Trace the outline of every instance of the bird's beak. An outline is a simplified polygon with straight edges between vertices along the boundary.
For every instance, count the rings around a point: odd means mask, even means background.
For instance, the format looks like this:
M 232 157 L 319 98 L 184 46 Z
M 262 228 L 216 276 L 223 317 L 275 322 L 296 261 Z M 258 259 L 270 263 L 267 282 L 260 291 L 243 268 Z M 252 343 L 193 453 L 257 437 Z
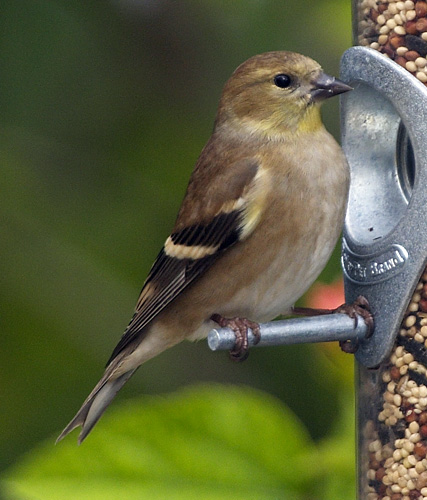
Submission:
M 347 92 L 354 89 L 337 78 L 321 72 L 312 82 L 313 87 L 310 92 L 311 98 L 313 102 L 318 102 L 336 95 Z

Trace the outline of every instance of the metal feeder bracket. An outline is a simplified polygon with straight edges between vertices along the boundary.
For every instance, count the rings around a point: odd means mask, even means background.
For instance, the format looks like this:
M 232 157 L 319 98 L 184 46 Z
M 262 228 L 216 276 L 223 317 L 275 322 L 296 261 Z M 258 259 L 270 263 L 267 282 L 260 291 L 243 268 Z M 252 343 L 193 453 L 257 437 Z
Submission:
M 355 89 L 342 97 L 342 144 L 350 166 L 351 179 L 348 205 L 343 237 L 342 258 L 347 303 L 352 303 L 360 294 L 367 298 L 375 320 L 375 330 L 370 338 L 361 340 L 355 357 L 362 365 L 372 368 L 378 366 L 392 350 L 404 313 L 427 260 L 427 88 L 405 69 L 375 50 L 362 47 L 352 47 L 344 53 L 341 63 L 341 78 Z

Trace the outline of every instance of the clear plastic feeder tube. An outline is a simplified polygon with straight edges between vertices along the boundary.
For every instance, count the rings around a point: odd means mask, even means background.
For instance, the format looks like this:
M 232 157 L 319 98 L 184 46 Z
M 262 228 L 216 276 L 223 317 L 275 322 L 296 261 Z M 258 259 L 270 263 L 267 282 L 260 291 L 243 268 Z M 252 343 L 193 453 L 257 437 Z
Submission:
M 368 368 L 358 363 L 356 371 L 358 438 L 358 454 L 359 500 L 366 500 L 423 500 L 427 499 L 427 354 L 426 346 L 427 338 L 427 271 L 418 283 L 407 308 L 394 346 L 390 355 L 376 368 Z
M 395 276 L 392 288 L 382 292 L 374 289 L 381 286 L 373 281 L 357 284 L 357 276 L 351 276 L 352 268 L 345 268 L 347 301 L 357 292 L 365 295 L 376 294 L 374 315 L 381 322 L 386 315 L 395 315 L 397 326 L 377 329 L 374 334 L 377 338 L 374 349 L 367 347 L 358 357 L 356 376 L 358 444 L 358 500 L 427 500 L 427 271 L 425 267 L 427 260 L 427 203 L 424 158 L 427 153 L 427 141 L 418 135 L 417 128 L 426 128 L 426 119 L 416 116 L 419 110 L 427 111 L 427 100 L 421 87 L 427 85 L 427 2 L 422 0 L 390 1 L 363 0 L 353 2 L 353 30 L 354 44 L 375 50 L 394 62 L 412 76 L 396 95 L 383 93 L 379 77 L 372 88 L 371 83 L 366 84 L 367 94 L 360 93 L 359 99 L 349 104 L 344 120 L 348 135 L 353 135 L 357 127 L 351 130 L 353 109 L 365 94 L 371 97 L 372 121 L 378 120 L 390 111 L 371 144 L 358 137 L 358 143 L 365 143 L 365 152 L 373 148 L 375 158 L 365 156 L 371 170 L 385 173 L 375 188 L 374 199 L 395 195 L 396 220 L 389 219 L 390 225 L 377 235 L 378 241 L 358 238 L 364 229 L 375 231 L 382 216 L 374 213 L 372 227 L 364 227 L 357 215 L 355 196 L 344 237 L 349 247 L 350 256 L 356 255 L 356 265 L 364 246 L 383 244 L 373 261 L 381 261 L 378 255 L 389 256 L 384 248 L 397 244 L 405 248 L 406 254 L 401 259 L 389 260 L 390 265 L 413 266 L 400 274 L 401 281 Z M 394 78 L 393 68 L 382 73 L 385 80 Z M 417 223 L 411 222 L 408 215 L 411 211 L 417 218 Z M 347 147 L 351 157 L 352 143 L 347 137 Z M 354 153 L 355 157 L 365 154 L 362 149 Z M 362 89 L 364 82 L 356 83 L 356 88 Z M 370 128 L 366 118 L 362 125 Z M 355 179 L 359 181 L 356 164 Z M 381 213 L 389 214 L 387 207 Z M 385 342 L 377 341 L 381 335 Z M 403 74 L 399 69 L 396 78 Z M 364 258 L 369 267 L 369 258 Z

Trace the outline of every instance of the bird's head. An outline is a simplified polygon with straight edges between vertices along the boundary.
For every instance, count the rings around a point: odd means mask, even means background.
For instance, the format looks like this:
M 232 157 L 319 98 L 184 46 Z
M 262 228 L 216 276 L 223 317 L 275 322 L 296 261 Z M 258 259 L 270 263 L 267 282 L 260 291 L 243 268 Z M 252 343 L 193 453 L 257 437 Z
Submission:
M 282 51 L 265 53 L 251 58 L 239 66 L 225 85 L 221 98 L 216 123 L 218 125 L 225 123 L 234 127 L 242 127 L 255 133 L 259 132 L 271 136 L 279 136 L 284 133 L 295 133 L 314 130 L 321 126 L 320 109 L 321 101 L 352 89 L 339 80 L 324 73 L 318 63 L 308 57 L 295 53 Z

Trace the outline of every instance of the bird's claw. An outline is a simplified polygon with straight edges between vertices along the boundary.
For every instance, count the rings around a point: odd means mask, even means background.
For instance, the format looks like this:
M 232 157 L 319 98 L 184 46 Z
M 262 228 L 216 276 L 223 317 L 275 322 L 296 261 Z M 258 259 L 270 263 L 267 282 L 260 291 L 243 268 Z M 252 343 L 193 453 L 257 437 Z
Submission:
M 246 360 L 249 354 L 248 331 L 249 327 L 251 329 L 254 336 L 254 345 L 259 342 L 261 337 L 259 324 L 246 318 L 235 317 L 233 318 L 226 318 L 218 314 L 214 314 L 210 318 L 216 322 L 219 326 L 223 328 L 227 327 L 232 329 L 235 333 L 236 341 L 234 346 L 229 353 L 232 360 L 240 362 Z
M 361 316 L 367 326 L 368 330 L 366 337 L 367 339 L 372 335 L 374 328 L 374 319 L 370 309 L 368 300 L 360 294 L 352 304 L 343 304 L 334 310 L 333 313 L 347 314 L 350 318 L 354 319 L 356 329 L 358 322 L 358 316 Z M 348 340 L 346 341 L 340 341 L 339 344 L 344 353 L 355 353 L 358 348 L 358 341 L 352 341 Z

